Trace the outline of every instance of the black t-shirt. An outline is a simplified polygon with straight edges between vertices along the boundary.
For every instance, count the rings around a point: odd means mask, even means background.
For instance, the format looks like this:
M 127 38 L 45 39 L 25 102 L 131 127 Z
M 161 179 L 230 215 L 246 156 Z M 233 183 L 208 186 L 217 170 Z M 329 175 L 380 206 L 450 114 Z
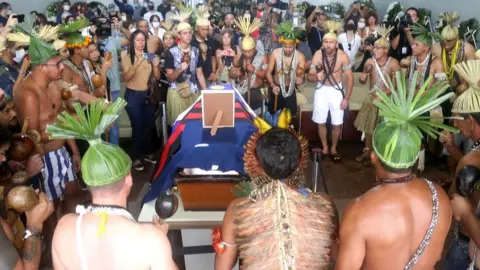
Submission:
M 203 64 L 202 68 L 204 75 L 205 78 L 208 78 L 213 71 L 212 63 L 212 59 L 215 55 L 216 49 L 216 44 L 215 40 L 211 37 L 208 37 L 206 41 L 208 47 L 205 61 L 203 61 L 203 59 L 201 55 L 200 47 L 200 43 L 195 37 L 192 37 L 191 45 L 198 48 L 200 53 L 200 54 L 199 58 L 202 60 Z
M 402 31 L 400 31 L 396 29 L 392 31 L 390 38 L 392 40 L 398 35 L 400 35 L 398 46 L 395 50 L 391 46 L 390 52 L 390 56 L 391 56 L 399 61 L 402 59 L 412 55 L 412 50 L 407 38 L 406 34 Z
M 167 69 L 176 69 L 174 63 L 174 57 L 169 49 L 165 54 L 165 59 L 164 68 Z M 203 60 L 200 55 L 198 60 L 196 68 L 199 68 L 204 66 L 204 64 Z M 177 81 L 182 82 L 185 80 L 181 74 L 177 80 Z M 185 71 L 184 72 L 184 73 L 189 74 L 190 72 L 190 68 Z M 174 48 L 177 46 L 173 47 Z
M 307 36 L 308 42 L 308 46 L 310 47 L 312 55 L 314 55 L 316 51 L 320 49 L 322 46 L 322 41 L 324 33 L 323 31 L 316 27 L 312 27 L 310 32 L 308 32 Z
M 171 10 L 171 5 L 169 4 L 166 6 L 165 6 L 162 4 L 161 4 L 157 7 L 157 11 L 161 13 L 164 19 L 166 19 L 166 13 Z

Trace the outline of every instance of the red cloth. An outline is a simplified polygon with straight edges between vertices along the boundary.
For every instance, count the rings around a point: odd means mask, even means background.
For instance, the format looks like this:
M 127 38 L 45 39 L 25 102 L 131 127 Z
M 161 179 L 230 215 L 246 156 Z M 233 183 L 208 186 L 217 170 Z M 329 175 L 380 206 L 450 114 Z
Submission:
M 258 40 L 259 34 L 259 33 L 258 29 L 254 31 L 251 35 L 253 37 Z M 261 12 L 257 12 L 256 17 L 257 18 L 261 19 L 263 15 L 263 11 Z

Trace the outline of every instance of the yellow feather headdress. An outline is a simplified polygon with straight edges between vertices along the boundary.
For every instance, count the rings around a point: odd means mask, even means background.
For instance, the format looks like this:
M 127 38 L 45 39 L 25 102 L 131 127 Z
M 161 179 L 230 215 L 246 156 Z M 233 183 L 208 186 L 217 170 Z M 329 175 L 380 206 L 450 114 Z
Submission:
M 466 113 L 480 113 L 480 60 L 470 60 L 459 63 L 454 66 L 455 71 L 468 83 L 469 87 L 466 91 L 456 98 L 452 108 L 452 112 L 461 114 Z
M 480 59 L 480 49 L 476 51 L 475 56 Z
M 235 23 L 238 27 L 244 36 L 242 39 L 242 43 L 241 46 L 242 50 L 250 50 L 256 47 L 256 41 L 250 36 L 252 32 L 253 32 L 259 28 L 262 24 L 261 20 L 258 18 L 256 18 L 252 21 L 250 21 L 250 18 L 241 16 L 236 19 L 235 18 Z
M 202 5 L 195 10 L 196 21 L 196 25 L 201 26 L 209 26 L 210 24 L 209 17 L 210 15 L 207 7 L 206 7 Z
M 390 46 L 389 36 L 390 32 L 395 28 L 392 26 L 388 26 L 384 24 L 380 25 L 376 27 L 377 34 L 381 36 L 375 43 L 375 45 L 380 46 L 384 48 L 389 48 Z
M 324 23 L 324 28 L 329 32 L 324 35 L 323 39 L 330 39 L 337 40 L 337 36 L 336 32 L 339 30 L 343 27 L 343 24 L 340 22 L 330 20 Z
M 38 39 L 49 42 L 50 41 L 56 40 L 58 37 L 59 26 L 51 27 L 53 26 L 47 25 L 41 28 L 38 32 L 32 30 L 32 34 L 36 36 Z M 20 46 L 26 46 L 30 44 L 30 36 L 22 32 L 17 32 L 13 33 L 9 33 L 6 38 L 10 41 L 15 43 Z
M 164 35 L 165 37 L 165 35 L 169 35 L 175 38 L 176 36 L 176 35 L 173 30 L 174 26 L 173 22 L 171 21 L 164 21 L 163 26 L 163 27 L 166 31 Z
M 453 40 L 458 38 L 459 30 L 455 25 L 455 23 L 459 20 L 460 16 L 458 12 L 444 12 L 446 13 L 442 13 L 439 17 L 445 21 L 446 25 L 442 30 L 441 33 L 442 38 L 445 40 Z
M 187 30 L 191 30 L 192 28 L 188 21 L 193 11 L 190 9 L 185 7 L 181 7 L 173 16 L 172 14 L 172 19 L 178 21 L 179 23 L 176 28 L 176 32 L 179 33 L 182 31 Z

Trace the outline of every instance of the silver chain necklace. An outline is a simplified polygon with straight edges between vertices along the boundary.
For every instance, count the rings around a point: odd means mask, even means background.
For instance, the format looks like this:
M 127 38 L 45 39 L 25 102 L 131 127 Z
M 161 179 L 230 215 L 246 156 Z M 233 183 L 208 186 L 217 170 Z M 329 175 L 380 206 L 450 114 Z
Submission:
M 282 72 L 278 75 L 281 92 L 283 97 L 286 98 L 292 95 L 295 89 L 295 77 L 297 65 L 297 60 L 296 49 L 294 52 L 292 57 L 292 61 L 291 66 L 289 71 L 283 69 L 285 69 L 284 64 L 284 50 L 282 47 L 282 52 L 280 58 L 280 65 L 277 65 Z M 290 78 L 290 84 L 288 90 L 288 92 L 286 88 L 286 78 L 287 74 Z M 289 74 L 286 73 L 289 72 Z

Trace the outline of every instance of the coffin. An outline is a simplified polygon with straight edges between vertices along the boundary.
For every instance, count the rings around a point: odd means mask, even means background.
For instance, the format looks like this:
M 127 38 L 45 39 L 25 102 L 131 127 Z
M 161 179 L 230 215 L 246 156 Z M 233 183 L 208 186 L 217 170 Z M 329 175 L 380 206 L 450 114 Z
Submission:
M 189 175 L 177 174 L 175 178 L 185 211 L 225 211 L 228 207 L 228 206 L 235 198 L 231 191 L 234 186 L 240 182 L 245 181 L 249 181 L 249 179 L 240 175 Z

